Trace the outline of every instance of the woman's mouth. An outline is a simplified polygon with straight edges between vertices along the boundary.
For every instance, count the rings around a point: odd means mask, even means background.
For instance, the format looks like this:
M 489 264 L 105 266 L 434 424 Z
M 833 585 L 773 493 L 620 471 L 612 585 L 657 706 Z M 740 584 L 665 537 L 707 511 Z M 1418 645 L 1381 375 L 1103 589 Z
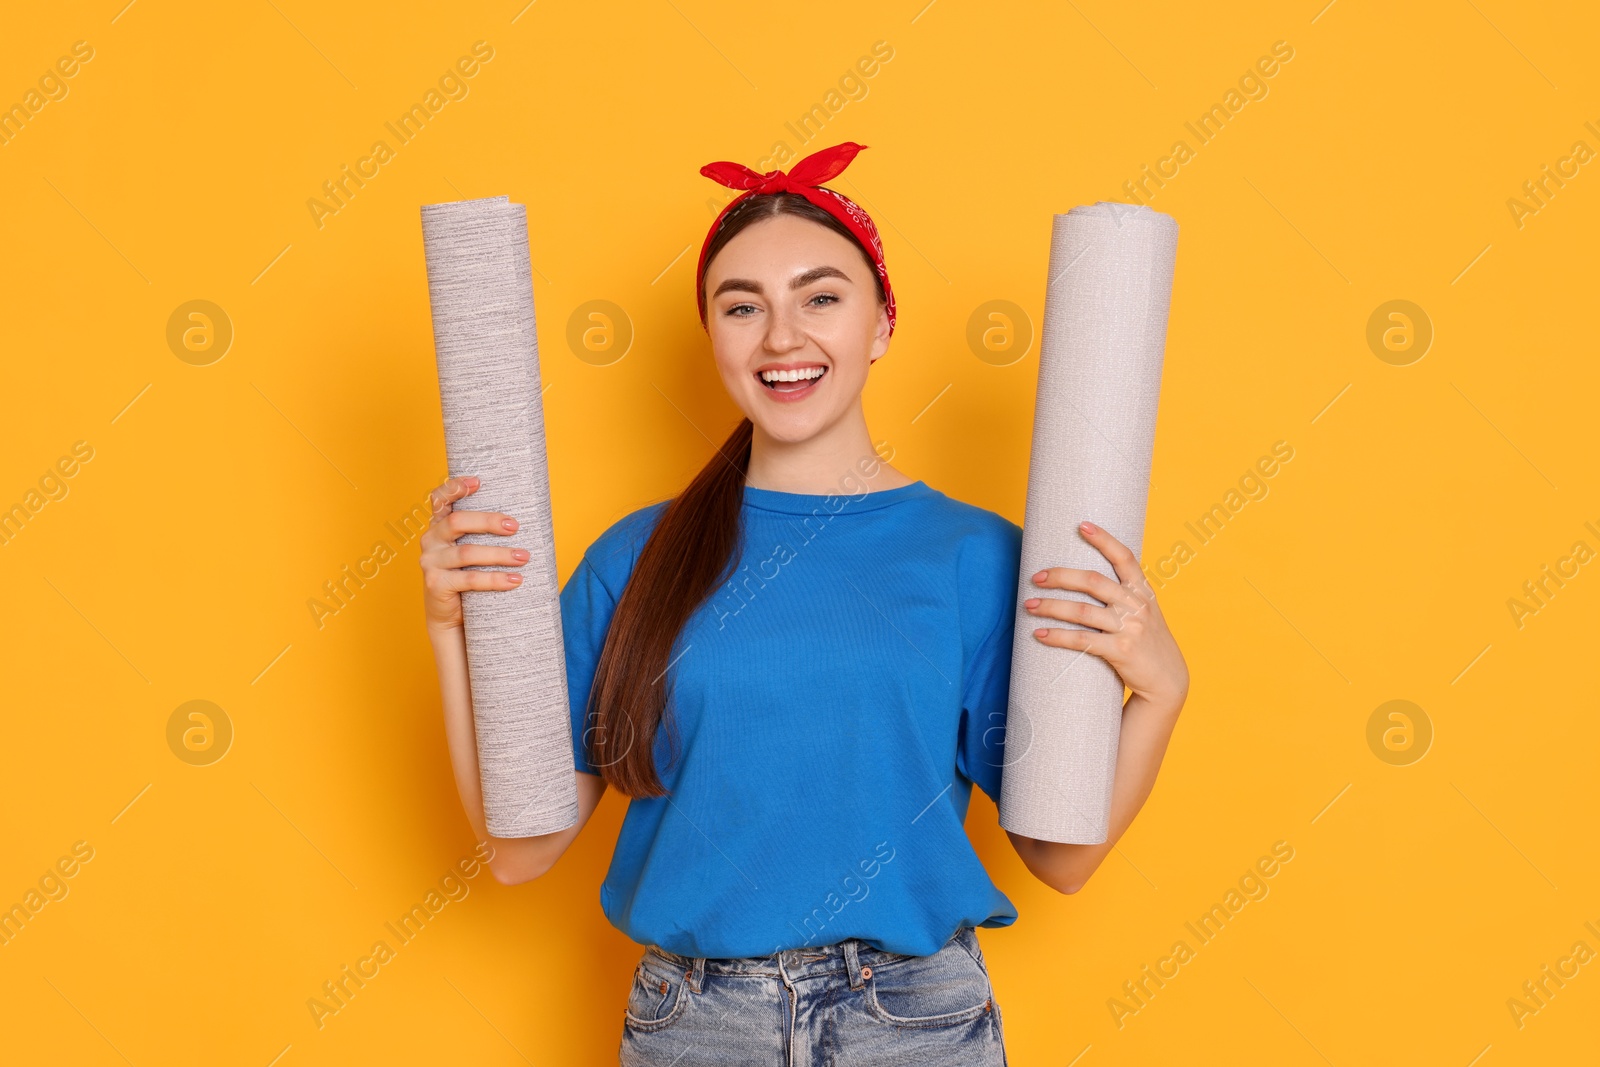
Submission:
M 829 369 L 826 365 L 815 364 L 769 369 L 756 372 L 757 380 L 761 382 L 773 399 L 785 402 L 800 400 L 809 395 L 825 377 Z

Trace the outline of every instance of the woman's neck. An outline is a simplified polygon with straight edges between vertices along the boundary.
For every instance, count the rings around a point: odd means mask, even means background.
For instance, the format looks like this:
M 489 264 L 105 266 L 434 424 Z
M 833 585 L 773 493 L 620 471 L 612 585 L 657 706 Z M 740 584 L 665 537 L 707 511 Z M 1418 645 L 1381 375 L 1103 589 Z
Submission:
M 859 407 L 832 427 L 801 442 L 781 442 L 765 435 L 758 424 L 754 429 L 746 485 L 783 492 L 812 494 L 876 492 L 912 484 L 914 480 L 888 464 L 875 449 Z

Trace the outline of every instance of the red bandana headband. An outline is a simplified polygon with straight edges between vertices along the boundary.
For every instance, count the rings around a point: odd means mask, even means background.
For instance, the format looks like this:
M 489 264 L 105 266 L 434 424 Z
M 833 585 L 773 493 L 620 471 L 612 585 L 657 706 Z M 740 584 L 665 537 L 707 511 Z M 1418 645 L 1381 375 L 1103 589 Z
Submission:
M 753 195 L 789 192 L 799 194 L 840 221 L 870 253 L 885 295 L 888 324 L 892 335 L 896 319 L 895 301 L 885 267 L 882 243 L 875 225 L 865 211 L 844 195 L 820 185 L 839 175 L 864 146 L 852 141 L 818 151 L 800 160 L 789 171 L 775 170 L 762 174 L 740 164 L 724 161 L 710 163 L 701 168 L 701 174 L 731 188 L 748 190 L 727 204 L 710 228 L 702 245 L 696 272 L 697 302 L 704 275 L 708 247 L 729 212 Z M 706 325 L 706 311 L 701 309 L 702 326 Z

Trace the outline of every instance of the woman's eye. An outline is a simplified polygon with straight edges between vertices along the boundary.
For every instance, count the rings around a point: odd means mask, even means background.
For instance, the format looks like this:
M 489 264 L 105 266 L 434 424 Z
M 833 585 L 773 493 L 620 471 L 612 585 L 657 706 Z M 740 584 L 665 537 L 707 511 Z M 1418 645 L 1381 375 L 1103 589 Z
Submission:
M 734 317 L 748 317 L 759 310 L 754 304 L 742 303 L 727 308 L 725 314 Z M 817 293 L 807 303 L 812 306 L 827 306 L 838 302 L 840 298 L 836 294 L 828 293 Z

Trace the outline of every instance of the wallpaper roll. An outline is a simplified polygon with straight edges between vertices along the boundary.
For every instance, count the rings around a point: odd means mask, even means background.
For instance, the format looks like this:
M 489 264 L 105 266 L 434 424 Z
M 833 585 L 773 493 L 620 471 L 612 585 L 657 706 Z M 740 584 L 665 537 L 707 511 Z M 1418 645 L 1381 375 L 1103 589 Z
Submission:
M 1079 521 L 1092 520 L 1140 556 L 1178 231 L 1174 218 L 1144 206 L 1102 202 L 1055 214 L 1046 294 L 1020 570 L 999 816 L 1003 828 L 1034 839 L 1093 845 L 1107 840 L 1124 689 L 1118 673 L 1100 656 L 1043 645 L 1032 633 L 1038 627 L 1082 629 L 1076 624 L 1030 615 L 1022 602 L 1032 596 L 1102 603 L 1085 593 L 1034 586 L 1031 575 L 1050 566 L 1095 570 L 1117 580 L 1113 566 L 1077 530 Z
M 487 829 L 495 837 L 527 837 L 561 830 L 576 824 L 578 812 L 546 451 L 525 207 L 499 197 L 423 206 L 422 222 L 448 464 L 451 475 L 477 475 L 481 488 L 461 503 L 464 509 L 508 513 L 520 522 L 514 535 L 466 534 L 457 543 L 525 548 L 531 557 L 522 568 L 492 566 L 475 569 L 519 571 L 524 583 L 511 590 L 464 591 L 462 603 L 474 719 Z

